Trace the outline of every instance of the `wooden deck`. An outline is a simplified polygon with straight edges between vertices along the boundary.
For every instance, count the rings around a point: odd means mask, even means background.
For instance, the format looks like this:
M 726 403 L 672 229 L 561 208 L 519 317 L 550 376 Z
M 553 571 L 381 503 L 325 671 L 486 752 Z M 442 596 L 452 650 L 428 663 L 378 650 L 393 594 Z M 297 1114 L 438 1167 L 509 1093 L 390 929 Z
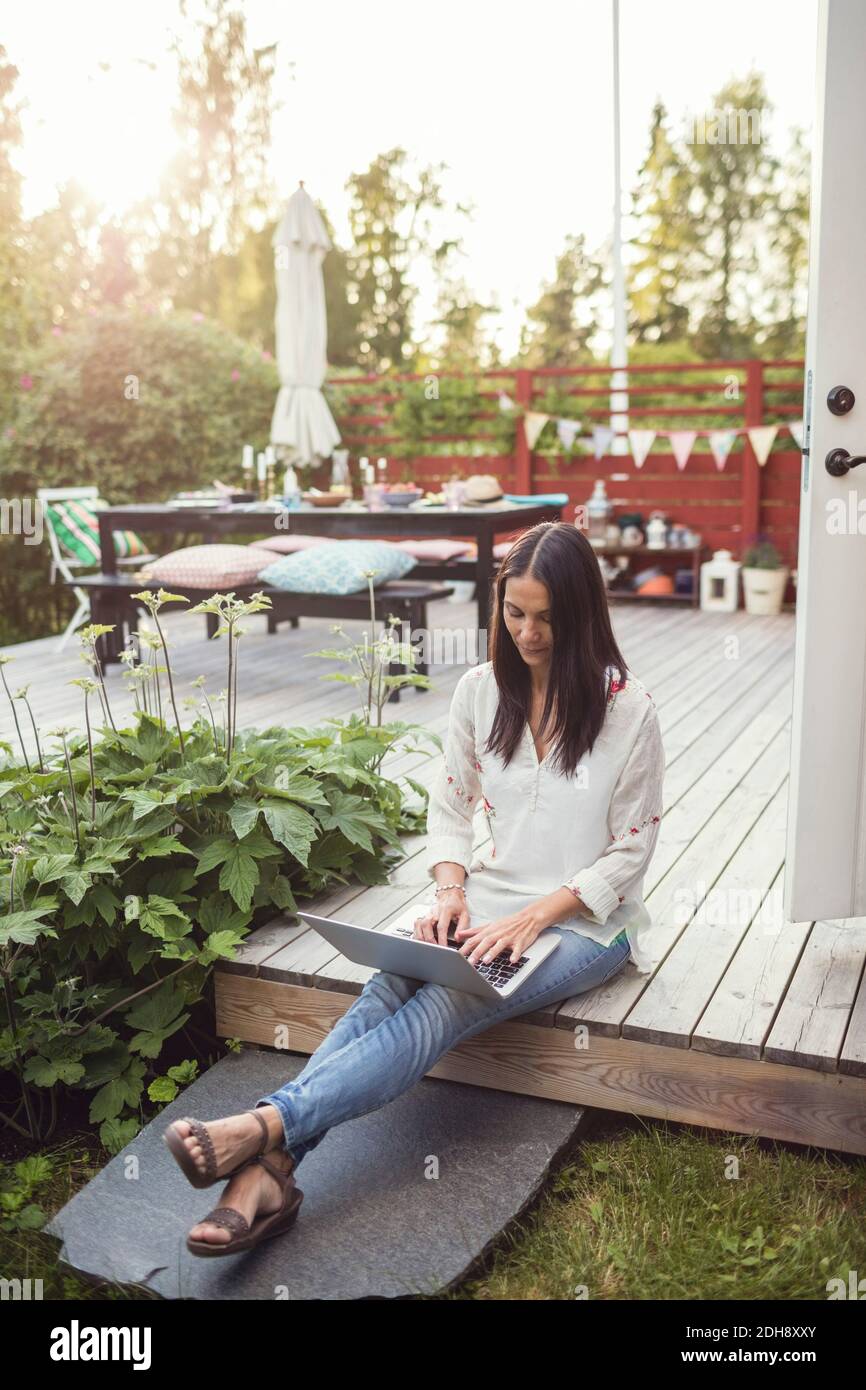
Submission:
M 649 688 L 659 711 L 666 749 L 664 812 L 658 845 L 647 875 L 644 894 L 654 921 L 656 966 L 651 976 L 639 976 L 630 965 L 605 986 L 486 1030 L 445 1055 L 429 1075 L 718 1129 L 866 1153 L 866 919 L 789 923 L 781 915 L 792 695 L 794 616 L 766 618 L 624 604 L 612 609 L 618 641 L 629 665 Z M 372 973 L 344 959 L 314 931 L 285 917 L 251 934 L 235 961 L 217 969 L 216 988 L 218 1033 L 271 1047 L 283 1027 L 292 1052 L 311 1053 Z M 252 622 L 241 656 L 241 715 L 244 725 L 315 722 L 354 708 L 354 691 L 315 679 L 332 664 L 302 655 L 329 640 L 328 623 L 307 621 L 269 638 Z M 308 904 L 313 911 L 380 928 L 429 891 L 421 835 L 405 840 L 406 857 L 385 886 L 340 888 Z M 6 670 L 13 690 L 31 681 L 31 700 L 40 723 L 73 722 L 78 693 L 64 683 L 83 669 L 74 649 L 58 658 L 46 640 L 8 649 L 18 660 Z M 204 643 L 200 621 L 176 614 L 169 621 L 180 685 L 203 672 L 212 691 L 224 685 L 222 643 Z M 433 667 L 434 690 L 422 695 L 410 691 L 390 711 L 394 717 L 417 719 L 445 734 L 451 692 L 463 666 Z M 429 785 L 436 763 L 417 754 L 393 756 L 386 765 L 393 776 L 404 772 Z M 471 625 L 474 606 L 440 602 L 429 609 L 431 627 Z M 11 737 L 8 705 L 0 717 L 0 737 Z M 112 688 L 122 692 L 120 672 L 111 672 Z

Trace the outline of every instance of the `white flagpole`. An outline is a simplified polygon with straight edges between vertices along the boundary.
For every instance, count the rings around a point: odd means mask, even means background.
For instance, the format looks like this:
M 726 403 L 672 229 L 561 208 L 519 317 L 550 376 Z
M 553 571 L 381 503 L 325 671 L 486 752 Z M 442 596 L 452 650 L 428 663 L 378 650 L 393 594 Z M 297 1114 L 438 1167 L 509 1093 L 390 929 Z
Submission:
M 621 369 L 627 366 L 625 281 L 622 259 L 621 210 L 620 90 L 619 57 L 619 0 L 613 0 L 613 90 L 614 112 L 614 189 L 613 260 L 613 336 L 610 362 L 611 368 L 610 427 L 616 434 L 611 446 L 611 454 L 620 455 L 629 453 L 629 443 L 625 433 L 628 429 L 628 374 Z

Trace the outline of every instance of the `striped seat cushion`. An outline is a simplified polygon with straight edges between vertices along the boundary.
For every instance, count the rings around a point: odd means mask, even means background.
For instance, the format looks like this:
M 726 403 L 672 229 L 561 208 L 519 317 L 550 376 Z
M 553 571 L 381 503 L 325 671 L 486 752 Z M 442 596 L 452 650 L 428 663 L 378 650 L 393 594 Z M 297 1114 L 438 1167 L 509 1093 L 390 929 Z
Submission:
M 48 521 L 54 531 L 61 546 L 76 560 L 85 565 L 99 564 L 100 558 L 99 533 L 97 511 L 107 504 L 101 499 L 67 499 L 48 504 L 45 509 Z M 146 554 L 146 546 L 134 531 L 125 530 L 114 532 L 114 547 L 118 559 Z
M 255 582 L 263 570 L 275 560 L 273 554 L 260 548 L 244 545 L 214 543 L 181 548 L 148 563 L 136 572 L 139 578 L 147 582 L 157 581 L 161 586 L 179 585 L 213 592 Z

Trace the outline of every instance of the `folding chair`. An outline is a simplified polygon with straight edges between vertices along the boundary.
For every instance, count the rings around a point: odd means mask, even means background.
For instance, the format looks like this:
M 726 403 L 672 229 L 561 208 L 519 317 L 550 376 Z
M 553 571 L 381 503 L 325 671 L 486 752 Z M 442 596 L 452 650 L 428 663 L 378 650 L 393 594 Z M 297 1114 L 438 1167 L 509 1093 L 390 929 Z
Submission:
M 99 497 L 99 489 L 95 486 L 73 487 L 39 488 L 36 495 L 41 508 L 48 535 L 51 556 L 50 583 L 56 583 L 58 573 L 72 586 L 77 602 L 77 607 L 64 632 L 55 650 L 59 653 L 63 650 L 73 632 L 90 617 L 90 599 L 86 590 L 74 584 L 76 573 L 99 572 L 99 560 L 88 563 L 77 558 L 66 548 L 56 531 L 49 509 L 52 504 L 75 500 L 95 503 Z M 154 558 L 150 553 L 117 558 L 118 568 L 138 568 Z

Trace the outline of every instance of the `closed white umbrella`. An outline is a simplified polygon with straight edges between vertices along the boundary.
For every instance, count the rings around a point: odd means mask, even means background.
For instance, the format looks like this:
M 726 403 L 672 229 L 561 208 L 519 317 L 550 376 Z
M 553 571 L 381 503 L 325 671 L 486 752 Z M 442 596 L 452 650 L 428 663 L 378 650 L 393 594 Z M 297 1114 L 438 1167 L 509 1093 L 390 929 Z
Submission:
M 302 183 L 289 200 L 273 237 L 277 294 L 276 323 L 277 365 L 281 384 L 272 419 L 270 443 L 291 448 L 293 462 L 308 463 L 329 456 L 341 437 L 321 390 L 327 370 L 327 328 L 322 261 L 331 244 L 324 223 Z

